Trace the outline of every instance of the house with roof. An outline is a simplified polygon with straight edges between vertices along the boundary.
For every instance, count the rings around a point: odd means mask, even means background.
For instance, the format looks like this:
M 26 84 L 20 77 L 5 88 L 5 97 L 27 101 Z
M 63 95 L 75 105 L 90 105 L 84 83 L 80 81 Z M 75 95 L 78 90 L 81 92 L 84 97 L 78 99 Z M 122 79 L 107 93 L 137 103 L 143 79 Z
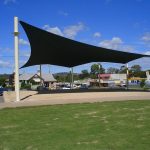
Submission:
M 126 84 L 127 76 L 126 74 L 99 74 L 98 77 L 100 80 L 101 85 L 105 87 L 111 86 L 114 85 L 114 86 L 117 85 L 119 86 L 124 85 Z M 97 78 L 97 82 L 99 82 L 98 80 Z
M 21 84 L 22 83 L 29 84 L 31 85 L 31 89 L 37 89 L 37 87 L 41 85 L 41 82 L 43 86 L 48 88 L 51 89 L 55 89 L 56 87 L 56 83 L 57 81 L 52 74 L 48 73 L 42 73 L 41 77 L 39 73 L 33 74 L 35 73 L 23 73 L 25 74 L 21 74 L 19 78 Z

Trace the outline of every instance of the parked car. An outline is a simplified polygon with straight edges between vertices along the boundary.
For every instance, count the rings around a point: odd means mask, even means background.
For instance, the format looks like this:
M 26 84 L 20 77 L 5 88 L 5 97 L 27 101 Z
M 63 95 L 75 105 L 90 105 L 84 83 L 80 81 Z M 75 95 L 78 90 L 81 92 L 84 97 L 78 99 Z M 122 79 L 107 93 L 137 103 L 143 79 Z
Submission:
M 63 87 L 61 88 L 66 90 L 68 89 L 70 89 L 72 88 L 68 85 L 66 85 Z
M 0 96 L 3 96 L 3 92 L 6 91 L 8 91 L 6 88 L 0 87 Z
M 1 87 L 0 90 L 0 96 L 3 96 L 3 91 Z
M 86 84 L 82 84 L 80 87 L 80 89 L 88 89 L 89 86 Z

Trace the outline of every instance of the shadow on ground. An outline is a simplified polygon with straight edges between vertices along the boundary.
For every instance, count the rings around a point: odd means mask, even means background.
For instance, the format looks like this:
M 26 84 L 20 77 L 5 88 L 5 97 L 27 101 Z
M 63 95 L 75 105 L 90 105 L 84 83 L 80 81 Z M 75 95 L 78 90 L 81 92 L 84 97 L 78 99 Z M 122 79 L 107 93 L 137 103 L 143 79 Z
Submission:
M 81 93 L 92 92 L 90 93 L 95 92 L 149 92 L 148 90 L 136 89 L 128 89 L 128 90 L 124 88 L 115 88 L 117 89 L 113 88 L 114 89 L 110 88 L 102 88 L 98 89 L 69 89 L 63 90 L 65 89 L 61 90 L 44 90 L 38 91 L 37 95 L 38 94 L 51 94 L 66 93 Z

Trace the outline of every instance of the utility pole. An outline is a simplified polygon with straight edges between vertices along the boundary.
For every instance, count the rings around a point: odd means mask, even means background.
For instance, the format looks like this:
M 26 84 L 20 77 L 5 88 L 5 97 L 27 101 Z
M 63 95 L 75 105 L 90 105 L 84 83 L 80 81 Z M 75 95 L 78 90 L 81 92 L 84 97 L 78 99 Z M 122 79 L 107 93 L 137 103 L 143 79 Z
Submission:
M 20 97 L 19 88 L 20 88 L 19 85 L 20 87 L 19 80 L 19 39 L 18 24 L 18 17 L 14 17 L 14 42 L 15 56 L 15 87 L 16 97 L 16 101 L 20 101 Z

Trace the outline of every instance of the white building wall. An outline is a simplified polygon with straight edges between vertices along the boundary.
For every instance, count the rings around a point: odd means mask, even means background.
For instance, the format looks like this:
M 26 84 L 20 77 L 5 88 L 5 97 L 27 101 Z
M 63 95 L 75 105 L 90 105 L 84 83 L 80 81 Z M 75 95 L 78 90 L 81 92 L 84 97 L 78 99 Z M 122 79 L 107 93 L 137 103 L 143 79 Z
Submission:
M 126 80 L 126 74 L 111 74 L 110 77 L 111 80 L 122 80 L 120 81 Z

